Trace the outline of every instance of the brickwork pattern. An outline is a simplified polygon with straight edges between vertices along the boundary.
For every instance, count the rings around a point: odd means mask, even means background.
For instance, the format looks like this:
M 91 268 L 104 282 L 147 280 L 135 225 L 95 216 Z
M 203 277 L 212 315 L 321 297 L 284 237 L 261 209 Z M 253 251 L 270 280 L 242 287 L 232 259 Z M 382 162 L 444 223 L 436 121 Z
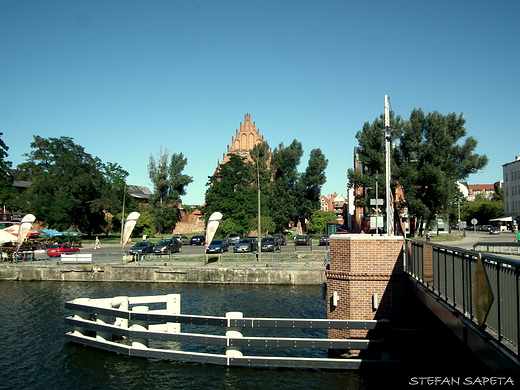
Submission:
M 402 252 L 403 240 L 399 237 L 392 238 L 386 237 L 379 239 L 372 237 L 365 240 L 359 238 L 353 239 L 344 238 L 336 239 L 332 235 L 330 246 L 330 266 L 326 273 L 327 281 L 327 308 L 328 318 L 335 319 L 369 320 L 378 319 L 400 320 L 402 316 L 405 275 L 403 271 Z M 368 330 L 334 330 L 329 330 L 329 338 L 362 338 L 367 336 Z M 332 306 L 332 293 L 337 292 L 339 298 L 337 306 Z M 373 296 L 377 293 L 378 309 L 373 309 Z

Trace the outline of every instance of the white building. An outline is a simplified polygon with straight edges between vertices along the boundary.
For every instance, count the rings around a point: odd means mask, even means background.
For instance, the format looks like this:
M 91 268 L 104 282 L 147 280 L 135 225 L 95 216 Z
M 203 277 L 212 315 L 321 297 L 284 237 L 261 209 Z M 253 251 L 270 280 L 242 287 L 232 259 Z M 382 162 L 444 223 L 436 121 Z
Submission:
M 504 205 L 504 216 L 511 217 L 514 223 L 520 221 L 520 156 L 516 156 L 514 161 L 503 165 L 503 183 Z

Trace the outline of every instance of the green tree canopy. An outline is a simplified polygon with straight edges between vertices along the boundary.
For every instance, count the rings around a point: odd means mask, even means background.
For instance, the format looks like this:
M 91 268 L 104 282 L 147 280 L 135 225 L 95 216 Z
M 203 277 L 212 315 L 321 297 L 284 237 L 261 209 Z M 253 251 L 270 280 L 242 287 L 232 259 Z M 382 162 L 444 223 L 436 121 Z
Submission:
M 161 148 L 156 161 L 152 154 L 150 155 L 148 168 L 149 172 L 149 176 L 153 183 L 154 191 L 150 200 L 151 210 L 157 232 L 161 233 L 172 232 L 178 219 L 178 207 L 181 202 L 181 196 L 186 195 L 186 187 L 193 181 L 191 177 L 182 173 L 187 164 L 187 160 L 182 153 L 172 155 L 170 161 L 168 151 Z
M 35 135 L 34 140 L 31 144 L 32 151 L 26 155 L 28 161 L 20 165 L 22 172 L 22 177 L 32 181 L 32 186 L 22 193 L 20 205 L 22 212 L 31 213 L 51 227 L 61 230 L 71 227 L 75 227 L 90 236 L 94 231 L 98 231 L 105 223 L 102 200 L 102 193 L 105 183 L 102 172 L 103 168 L 101 161 L 85 152 L 84 148 L 74 143 L 72 138 L 67 137 L 53 138 L 46 139 Z
M 301 210 L 298 203 L 301 199 L 298 195 L 298 184 L 300 176 L 297 169 L 303 154 L 302 144 L 294 139 L 293 142 L 286 148 L 282 142 L 273 152 L 272 161 L 273 180 L 269 198 L 269 207 L 271 211 L 271 215 L 276 227 L 280 231 L 287 226 L 289 222 L 298 220 Z
M 308 232 L 311 234 L 324 234 L 327 228 L 327 224 L 332 221 L 333 222 L 337 222 L 337 218 L 335 212 L 331 211 L 318 210 L 313 212 L 311 216 L 308 228 Z
M 325 171 L 328 165 L 328 161 L 320 149 L 311 150 L 307 168 L 304 173 L 300 176 L 298 189 L 298 195 L 301 199 L 298 203 L 300 207 L 299 213 L 301 223 L 304 224 L 306 220 L 310 218 L 311 214 L 320 209 L 320 199 L 322 186 L 326 181 Z
M 13 178 L 10 173 L 10 171 L 12 164 L 11 162 L 7 160 L 8 154 L 7 152 L 9 148 L 4 142 L 1 137 L 4 133 L 0 133 L 0 203 L 7 205 L 10 209 L 13 205 L 13 201 L 16 197 L 18 193 L 17 193 L 16 189 L 12 188 Z
M 270 233 L 283 230 L 292 222 L 307 220 L 313 212 L 319 209 L 320 203 L 321 188 L 326 179 L 324 172 L 328 162 L 319 148 L 311 151 L 307 169 L 299 174 L 298 169 L 303 153 L 302 144 L 295 139 L 287 148 L 282 142 L 272 153 L 267 143 L 261 143 L 255 146 L 250 153 L 252 164 L 242 156 L 229 155 L 229 161 L 219 167 L 214 176 L 210 177 L 206 194 L 206 204 L 204 210 L 207 216 L 216 211 L 223 212 L 224 219 L 231 218 L 241 234 L 258 229 L 258 195 L 260 194 L 261 231 Z
M 205 205 L 203 210 L 207 218 L 214 212 L 221 212 L 223 215 L 223 220 L 230 220 L 234 223 L 228 226 L 234 226 L 238 231 L 233 232 L 243 234 L 249 231 L 250 220 L 256 216 L 257 212 L 257 192 L 256 175 L 254 172 L 255 167 L 251 164 L 245 161 L 245 158 L 234 154 L 228 154 L 229 161 L 219 166 L 215 174 L 209 178 L 208 187 L 205 197 Z
M 403 120 L 399 117 L 391 116 L 392 137 L 391 142 L 396 145 L 392 152 L 392 178 L 391 182 L 392 192 L 398 186 L 404 190 L 404 204 L 408 209 L 409 215 L 416 220 L 418 226 L 429 225 L 439 215 L 447 212 L 458 193 L 457 182 L 484 168 L 488 161 L 486 156 L 473 153 L 478 143 L 474 137 L 465 138 L 467 133 L 463 116 L 452 113 L 445 116 L 436 111 L 426 114 L 420 109 L 414 109 L 411 114 L 409 120 Z M 362 131 L 356 135 L 359 142 L 359 157 L 363 168 L 356 171 L 352 169 L 348 171 L 349 186 L 358 185 L 366 189 L 375 187 L 375 172 L 385 175 L 384 156 L 383 116 L 370 125 L 366 122 Z M 384 185 L 380 185 L 381 191 L 386 191 Z

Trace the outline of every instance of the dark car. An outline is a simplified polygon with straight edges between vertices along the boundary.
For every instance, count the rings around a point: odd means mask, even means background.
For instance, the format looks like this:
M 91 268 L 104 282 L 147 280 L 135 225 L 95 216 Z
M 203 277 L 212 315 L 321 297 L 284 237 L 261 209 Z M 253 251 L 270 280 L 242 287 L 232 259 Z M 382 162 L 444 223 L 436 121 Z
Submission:
M 285 236 L 281 234 L 276 234 L 278 235 L 273 235 L 274 238 L 278 239 L 279 242 L 281 246 L 287 245 L 286 244 L 286 240 Z
M 175 252 L 180 252 L 181 250 L 181 243 L 177 239 L 171 238 L 173 239 L 164 239 L 160 240 L 157 244 L 154 245 L 153 250 L 154 253 L 159 255 L 164 254 L 169 254 Z
M 229 245 L 234 245 L 239 242 L 241 238 L 240 234 L 237 234 L 233 233 L 235 234 L 230 234 L 227 240 Z
M 252 238 L 241 239 L 237 244 L 236 243 L 233 249 L 234 252 L 250 252 L 257 251 L 258 249 L 258 243 L 256 239 Z
M 295 237 L 294 241 L 295 245 L 310 245 L 311 243 L 311 241 L 309 237 L 305 235 L 299 235 Z
M 58 257 L 62 255 L 63 254 L 71 254 L 80 252 L 79 248 L 72 247 L 71 245 L 65 244 L 56 244 L 47 249 L 47 255 L 50 257 Z
M 190 243 L 190 239 L 187 236 L 183 235 L 172 236 L 173 239 L 177 239 L 180 243 L 182 245 L 188 245 Z
M 153 251 L 154 245 L 150 242 L 146 241 L 142 241 L 142 242 L 137 243 L 132 247 L 130 248 L 129 253 L 133 255 L 138 254 L 153 253 Z
M 205 243 L 205 237 L 200 235 L 194 235 L 190 240 L 190 245 L 204 245 Z
M 319 241 L 319 245 L 321 246 L 325 246 L 330 244 L 330 237 L 328 235 L 324 235 L 320 237 Z
M 229 245 L 226 240 L 212 240 L 210 244 L 206 250 L 206 253 L 221 253 L 225 252 L 229 250 Z
M 496 227 L 491 227 L 489 231 L 489 234 L 500 234 L 500 232 L 498 228 Z
M 281 249 L 281 245 L 278 239 L 274 237 L 266 237 L 261 239 L 261 251 L 264 252 L 272 251 L 273 252 Z

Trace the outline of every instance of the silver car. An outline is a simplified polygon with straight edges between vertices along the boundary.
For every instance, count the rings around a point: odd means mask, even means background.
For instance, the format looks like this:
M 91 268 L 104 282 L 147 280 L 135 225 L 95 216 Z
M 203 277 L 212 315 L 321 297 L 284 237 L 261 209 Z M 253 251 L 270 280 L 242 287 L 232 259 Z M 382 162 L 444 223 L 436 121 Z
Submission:
M 258 243 L 256 239 L 250 238 L 240 240 L 237 244 L 236 243 L 233 249 L 234 252 L 250 252 L 257 251 L 258 249 Z

